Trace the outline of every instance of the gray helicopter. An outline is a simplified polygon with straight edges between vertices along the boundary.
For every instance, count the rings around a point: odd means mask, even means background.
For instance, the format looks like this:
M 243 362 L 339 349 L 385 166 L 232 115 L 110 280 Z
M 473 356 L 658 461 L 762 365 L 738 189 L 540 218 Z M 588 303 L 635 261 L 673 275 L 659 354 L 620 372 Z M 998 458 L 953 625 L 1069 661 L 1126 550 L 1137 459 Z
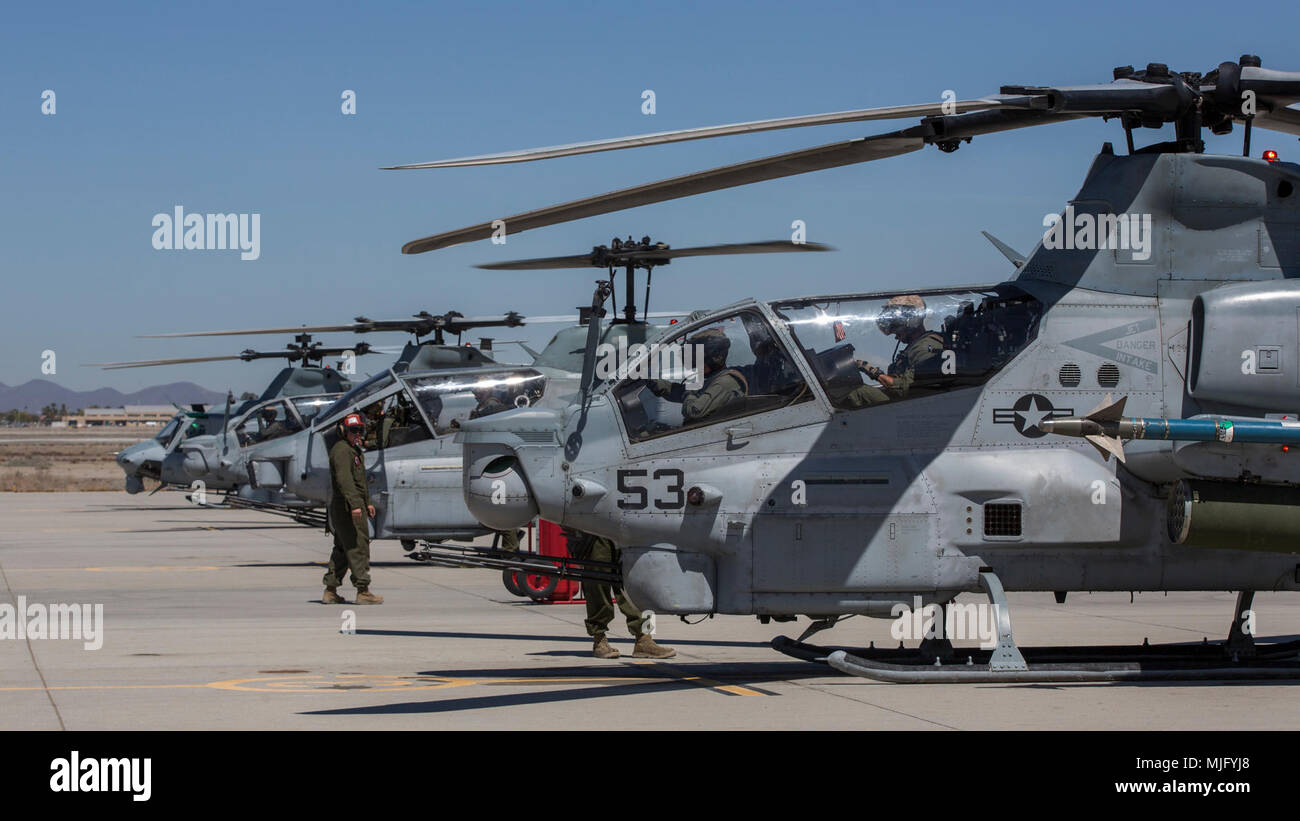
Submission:
M 1087 117 L 1119 119 L 1128 141 L 1125 155 L 1104 144 L 1077 194 L 1010 281 L 968 287 L 744 300 L 673 329 L 612 380 L 582 379 L 577 401 L 562 409 L 529 407 L 462 424 L 466 505 L 492 528 L 516 527 L 536 515 L 622 544 L 622 585 L 638 606 L 663 614 L 750 614 L 766 621 L 815 620 L 797 641 L 778 637 L 775 649 L 856 675 L 893 682 L 1284 678 L 1300 676 L 1300 642 L 1254 643 L 1252 592 L 1300 589 L 1300 465 L 1285 450 L 1294 439 L 1300 387 L 1300 165 L 1250 155 L 1254 127 L 1300 135 L 1300 73 L 1269 70 L 1250 54 L 1205 74 L 1121 66 L 1110 84 L 1006 88 L 988 98 L 747 123 L 408 166 L 433 167 L 511 162 L 815 124 L 923 116 L 914 127 L 705 171 L 504 218 L 511 233 L 626 208 L 935 147 L 947 153 L 984 134 Z M 1018 648 L 1004 591 L 1052 591 L 1060 603 L 1072 591 L 1224 591 L 1240 592 L 1226 642 L 1159 647 Z M 935 615 L 919 649 L 820 648 L 803 640 L 851 615 L 895 617 L 925 609 Z M 492 235 L 491 222 L 412 241 L 403 252 L 418 253 Z M 1223 136 L 1239 125 L 1245 131 L 1241 156 L 1206 155 L 1202 130 Z M 988 617 L 989 635 L 979 649 L 953 649 L 973 620 Z M 1133 132 L 1172 123 L 1176 139 L 1136 148 Z M 704 364 L 695 372 L 672 365 L 688 345 L 705 345 Z M 990 605 L 955 603 L 960 593 L 984 593 Z
M 584 353 L 594 328 L 597 342 L 615 351 L 635 347 L 673 326 L 652 324 L 658 318 L 682 316 L 680 312 L 639 312 L 634 300 L 636 271 L 667 264 L 674 258 L 729 254 L 812 252 L 830 250 L 815 243 L 763 242 L 676 249 L 646 240 L 614 241 L 585 255 L 484 266 L 489 269 L 560 268 L 601 268 L 612 278 L 619 267 L 626 271 L 626 300 L 621 318 L 606 325 L 585 323 L 594 309 L 582 308 L 577 316 L 539 317 L 528 322 L 580 322 L 576 326 L 561 329 L 529 365 L 512 365 L 490 361 L 473 363 L 400 362 L 363 382 L 319 413 L 311 428 L 273 441 L 253 442 L 243 456 L 253 488 L 286 491 L 299 498 L 327 503 L 330 491 L 328 450 L 338 436 L 337 425 L 349 413 L 360 413 L 368 423 L 363 448 L 377 514 L 372 522 L 374 539 L 400 539 L 407 550 L 415 550 L 419 541 L 427 543 L 414 558 L 437 560 L 436 543 L 471 539 L 510 528 L 488 528 L 469 513 L 461 485 L 463 451 L 454 438 L 461 426 L 480 418 L 523 407 L 566 407 L 574 400 L 584 365 Z M 514 566 L 510 560 L 485 565 L 491 567 Z
M 302 363 L 300 367 L 284 367 L 256 399 L 243 400 L 237 407 L 232 393 L 220 413 L 199 405 L 181 410 L 156 436 L 118 452 L 115 459 L 126 475 L 125 490 L 132 494 L 142 492 L 146 477 L 160 483 L 154 492 L 169 486 L 218 491 L 238 491 L 246 482 L 220 471 L 220 459 L 207 457 L 213 442 L 233 427 L 250 435 L 265 435 L 267 428 L 278 422 L 278 429 L 305 425 L 319 408 L 352 387 L 352 382 L 339 370 L 320 364 L 324 358 L 345 355 L 350 358 L 370 352 L 365 342 L 348 349 L 324 347 L 303 332 L 282 351 L 255 351 L 249 348 L 236 355 L 90 364 L 109 370 L 235 360 L 250 361 L 273 358 Z M 293 500 L 262 499 L 270 504 Z M 250 500 L 257 494 L 244 493 Z
M 277 357 L 303 362 L 301 367 L 284 369 L 258 399 L 245 402 L 232 414 L 230 399 L 223 415 L 207 420 L 206 430 L 192 423 L 185 435 L 173 438 L 164 453 L 158 472 L 164 482 L 196 491 L 190 498 L 202 504 L 208 503 L 207 491 L 225 491 L 229 503 L 289 515 L 306 525 L 323 525 L 322 515 L 308 510 L 319 506 L 317 501 L 299 498 L 280 489 L 256 488 L 251 481 L 249 456 L 258 446 L 309 428 L 317 413 L 353 387 L 357 356 L 385 351 L 363 341 L 345 349 L 311 342 L 311 333 L 349 331 L 359 334 L 400 330 L 416 338 L 402 347 L 392 366 L 398 370 L 480 366 L 494 363 L 490 355 L 472 347 L 446 344 L 444 333 L 461 334 L 473 328 L 522 325 L 522 317 L 512 312 L 503 316 L 466 318 L 455 310 L 440 316 L 422 312 L 408 319 L 372 320 L 360 316 L 348 325 L 287 328 L 269 328 L 157 334 L 149 338 L 202 337 L 296 332 L 295 342 L 284 351 L 258 352 L 250 349 L 231 357 L 202 357 L 105 364 L 112 368 L 183 364 L 228 359 L 250 360 Z M 156 447 L 143 442 L 123 468 L 155 455 Z M 342 357 L 335 369 L 320 364 L 325 358 Z

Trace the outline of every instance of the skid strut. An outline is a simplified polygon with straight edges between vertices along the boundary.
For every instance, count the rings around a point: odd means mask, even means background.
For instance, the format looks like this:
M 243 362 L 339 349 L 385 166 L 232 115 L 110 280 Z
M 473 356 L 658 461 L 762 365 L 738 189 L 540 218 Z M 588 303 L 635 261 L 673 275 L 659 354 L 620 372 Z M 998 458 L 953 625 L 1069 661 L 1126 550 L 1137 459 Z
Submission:
M 773 648 L 794 658 L 826 664 L 842 672 L 882 682 L 903 683 L 1014 683 L 1177 680 L 1204 681 L 1300 679 L 1300 640 L 1259 645 L 1242 627 L 1253 598 L 1253 591 L 1240 591 L 1228 640 L 1210 643 L 1127 646 L 1074 646 L 1017 648 L 1012 638 L 1009 611 L 1002 587 L 993 572 L 981 572 L 981 583 L 995 609 L 996 643 L 992 649 L 943 648 L 944 652 L 935 652 L 935 645 L 906 649 L 863 648 L 845 649 L 820 647 L 781 636 L 772 641 Z
M 224 500 L 230 507 L 254 510 L 288 517 L 297 522 L 306 526 L 324 528 L 326 524 L 326 514 L 324 508 L 319 506 L 295 506 L 251 500 L 228 493 Z

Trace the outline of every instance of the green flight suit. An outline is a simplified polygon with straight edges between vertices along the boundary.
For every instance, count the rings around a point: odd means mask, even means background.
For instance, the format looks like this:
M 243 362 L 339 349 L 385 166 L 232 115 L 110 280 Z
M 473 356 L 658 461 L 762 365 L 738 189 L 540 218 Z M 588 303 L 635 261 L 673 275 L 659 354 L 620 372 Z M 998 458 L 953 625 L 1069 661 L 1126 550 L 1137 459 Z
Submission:
M 744 376 L 735 370 L 728 369 L 716 372 L 708 377 L 699 390 L 687 390 L 683 383 L 672 383 L 665 380 L 651 380 L 650 385 L 651 392 L 675 402 L 680 402 L 683 421 L 685 425 L 702 423 L 715 413 L 747 395 L 747 385 Z
M 353 584 L 359 592 L 368 590 L 370 583 L 370 564 L 368 518 L 369 497 L 366 476 L 364 453 L 343 438 L 330 447 L 329 456 L 332 490 L 328 511 L 334 538 L 334 546 L 323 581 L 326 588 L 336 588 L 341 584 L 346 573 L 351 570 Z M 351 510 L 361 509 L 360 518 L 352 516 Z
M 606 633 L 614 616 L 614 598 L 617 598 L 618 609 L 623 613 L 630 633 L 633 637 L 640 637 L 644 621 L 641 612 L 631 601 L 621 587 L 595 581 L 584 581 L 581 586 L 585 600 L 587 616 L 585 626 L 589 636 L 595 637 Z M 587 536 L 585 540 L 576 539 L 569 542 L 577 557 L 606 562 L 619 562 L 620 551 L 611 541 L 602 537 Z
M 517 529 L 511 529 L 506 531 L 497 531 L 500 538 L 498 542 L 498 549 L 502 550 L 515 551 L 519 550 L 520 544 Z
M 937 332 L 926 332 L 906 346 L 894 360 L 885 372 L 893 378 L 893 387 L 863 385 L 850 391 L 837 403 L 838 407 L 854 409 L 890 402 L 905 397 L 914 381 L 917 367 L 940 355 L 943 349 L 943 339 Z

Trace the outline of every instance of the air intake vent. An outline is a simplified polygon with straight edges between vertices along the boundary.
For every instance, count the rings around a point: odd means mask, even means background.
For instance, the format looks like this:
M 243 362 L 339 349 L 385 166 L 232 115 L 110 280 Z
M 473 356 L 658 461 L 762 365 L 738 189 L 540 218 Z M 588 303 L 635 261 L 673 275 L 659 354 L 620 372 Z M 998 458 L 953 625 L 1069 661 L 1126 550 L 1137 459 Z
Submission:
M 515 433 L 520 439 L 527 443 L 534 444 L 549 444 L 555 442 L 555 437 L 553 433 L 549 431 L 519 431 Z
M 984 536 L 1020 536 L 1022 532 L 1021 504 L 1017 503 L 988 503 L 983 506 Z
M 1120 374 L 1118 367 L 1112 363 L 1105 363 L 1098 369 L 1097 376 L 1098 383 L 1101 387 L 1112 388 L 1118 385 Z
M 1058 376 L 1059 382 L 1061 386 L 1070 388 L 1077 387 L 1081 381 L 1081 369 L 1077 364 L 1071 363 L 1067 363 L 1061 366 Z

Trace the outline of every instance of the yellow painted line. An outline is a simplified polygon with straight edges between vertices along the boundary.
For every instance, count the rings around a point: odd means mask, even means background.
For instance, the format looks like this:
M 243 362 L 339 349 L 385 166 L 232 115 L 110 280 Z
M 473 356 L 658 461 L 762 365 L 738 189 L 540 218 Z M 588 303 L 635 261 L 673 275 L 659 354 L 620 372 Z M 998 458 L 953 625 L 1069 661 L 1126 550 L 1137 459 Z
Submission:
M 741 686 L 727 685 L 702 677 L 690 675 L 653 661 L 643 661 L 636 664 L 650 664 L 669 673 L 669 676 L 603 676 L 550 678 L 543 676 L 532 678 L 493 678 L 471 679 L 447 677 L 408 676 L 347 673 L 331 675 L 304 674 L 300 675 L 242 678 L 198 684 L 73 685 L 0 687 L 0 692 L 185 689 L 214 689 L 227 691 L 298 694 L 363 690 L 367 692 L 389 692 L 448 689 L 473 685 L 496 684 L 648 683 L 672 680 L 695 684 L 730 694 L 755 696 L 764 694 Z
M 652 660 L 631 661 L 632 664 L 651 665 L 668 673 L 671 678 L 695 684 L 729 694 L 743 696 L 762 696 L 766 694 L 738 685 L 729 685 L 704 677 L 691 674 L 666 664 Z
M 314 693 L 364 688 L 367 692 L 384 692 L 416 690 L 446 689 L 476 684 L 475 680 L 454 678 L 410 677 L 383 675 L 353 674 L 340 674 L 336 676 L 309 675 L 270 677 L 259 677 L 213 682 L 203 686 L 225 690 L 265 692 Z M 368 685 L 362 682 L 375 682 Z

